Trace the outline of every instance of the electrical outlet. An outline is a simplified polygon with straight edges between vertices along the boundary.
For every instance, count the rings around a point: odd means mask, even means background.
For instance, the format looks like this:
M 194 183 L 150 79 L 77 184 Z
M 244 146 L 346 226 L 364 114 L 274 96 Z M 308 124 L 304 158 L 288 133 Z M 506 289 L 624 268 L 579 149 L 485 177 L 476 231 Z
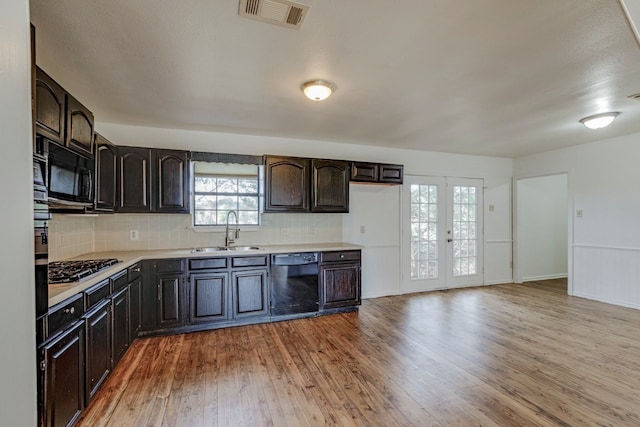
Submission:
M 360 232 L 361 234 L 365 234 L 366 230 L 365 232 L 365 227 L 366 226 L 362 225 L 360 227 Z
M 496 211 L 495 210 L 495 205 L 491 204 L 490 203 L 488 207 L 490 212 Z
M 64 246 L 65 241 L 65 237 L 64 233 L 59 233 L 58 236 L 58 245 L 59 247 Z
M 581 218 L 583 217 L 583 213 L 582 209 L 578 209 L 576 212 L 576 216 L 577 218 Z
M 130 240 L 135 241 L 139 240 L 139 234 L 138 230 L 129 230 L 130 236 Z
M 281 229 L 280 227 L 280 233 L 282 236 L 286 236 L 289 235 L 289 229 L 287 228 L 282 227 Z

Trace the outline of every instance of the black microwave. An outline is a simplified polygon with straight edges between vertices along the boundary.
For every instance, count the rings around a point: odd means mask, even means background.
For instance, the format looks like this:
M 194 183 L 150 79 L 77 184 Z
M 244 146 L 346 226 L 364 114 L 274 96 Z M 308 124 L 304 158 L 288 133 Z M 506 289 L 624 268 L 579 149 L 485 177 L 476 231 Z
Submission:
M 76 207 L 80 208 L 93 206 L 93 188 L 94 162 L 66 148 L 50 142 L 48 149 L 48 198 L 49 204 L 53 206 L 58 205 L 66 207 Z

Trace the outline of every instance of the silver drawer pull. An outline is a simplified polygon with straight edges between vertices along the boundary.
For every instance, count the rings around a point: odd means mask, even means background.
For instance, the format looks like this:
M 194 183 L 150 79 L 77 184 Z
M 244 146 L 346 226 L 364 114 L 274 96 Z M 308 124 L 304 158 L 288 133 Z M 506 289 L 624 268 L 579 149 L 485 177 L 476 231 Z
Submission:
M 65 312 L 63 313 L 69 314 L 73 314 L 75 312 L 75 308 L 73 307 L 69 307 L 71 308 L 67 308 L 63 310 Z
M 342 259 L 346 256 L 343 254 L 341 254 L 340 257 Z

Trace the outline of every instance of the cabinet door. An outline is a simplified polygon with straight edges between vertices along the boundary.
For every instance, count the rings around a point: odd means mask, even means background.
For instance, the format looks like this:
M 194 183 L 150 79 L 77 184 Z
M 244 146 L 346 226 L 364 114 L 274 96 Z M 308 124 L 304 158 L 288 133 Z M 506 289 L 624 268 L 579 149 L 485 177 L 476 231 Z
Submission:
M 35 117 L 36 133 L 40 134 L 64 146 L 65 103 L 65 90 L 41 69 L 37 67 L 36 71 L 35 94 Z
M 65 134 L 65 144 L 68 148 L 88 157 L 93 159 L 94 125 L 94 117 L 92 113 L 70 94 L 66 94 L 66 111 Z
M 131 343 L 137 336 L 142 326 L 142 279 L 139 277 L 129 284 L 129 343 Z
M 231 272 L 231 277 L 233 289 L 233 317 L 237 318 L 268 315 L 268 311 L 269 303 L 267 293 L 267 269 L 255 269 L 257 270 L 237 271 Z
M 155 192 L 154 190 L 155 201 L 154 212 L 178 213 L 189 213 L 189 192 L 188 153 L 185 151 L 169 150 L 153 150 Z
M 204 273 L 192 274 L 190 277 L 190 323 L 202 323 L 219 321 L 229 319 L 228 301 L 229 297 L 228 286 L 228 272 L 217 272 L 213 273 Z
M 184 324 L 184 302 L 182 286 L 183 276 L 180 274 L 164 274 L 156 276 L 158 297 L 158 325 L 160 329 L 164 328 L 180 326 Z
M 95 174 L 96 178 L 95 183 L 95 209 L 101 211 L 113 212 L 116 204 L 116 177 L 117 149 L 113 144 L 97 133 L 95 135 Z
M 348 213 L 349 209 L 349 182 L 350 174 L 349 165 L 346 161 L 324 160 L 312 159 L 311 212 L 333 212 Z
M 381 164 L 379 166 L 379 183 L 399 184 L 403 184 L 403 165 Z
M 112 319 L 111 304 L 109 300 L 104 300 L 85 316 L 86 328 L 86 402 L 90 401 L 110 372 L 112 367 Z
M 309 210 L 309 159 L 294 158 L 267 156 L 265 160 L 265 211 L 277 212 L 282 211 L 303 212 Z
M 360 162 L 353 162 L 351 166 L 351 180 L 358 182 L 378 182 L 378 164 L 374 163 Z
M 360 263 L 329 263 L 320 266 L 320 277 L 322 293 L 321 302 L 322 308 L 330 308 L 354 306 L 360 304 Z
M 129 345 L 129 312 L 128 289 L 124 288 L 111 297 L 111 305 L 113 320 L 113 340 L 112 355 L 113 365 L 115 366 L 127 349 Z
M 84 406 L 84 344 L 85 340 L 84 335 L 85 328 L 84 321 L 77 321 L 71 328 L 49 343 L 42 348 L 44 365 L 44 410 L 45 426 L 63 426 L 72 425 L 78 418 Z
M 117 183 L 118 189 L 118 201 L 117 208 L 118 212 L 151 212 L 150 187 L 150 149 L 130 147 L 118 147 Z

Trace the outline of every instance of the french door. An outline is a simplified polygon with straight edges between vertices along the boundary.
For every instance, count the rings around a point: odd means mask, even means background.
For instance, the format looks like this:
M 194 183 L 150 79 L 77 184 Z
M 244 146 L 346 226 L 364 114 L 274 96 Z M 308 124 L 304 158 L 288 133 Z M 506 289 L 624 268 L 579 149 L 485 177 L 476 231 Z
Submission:
M 441 177 L 405 176 L 403 199 L 403 293 L 452 288 L 483 284 L 483 181 L 479 179 L 447 178 Z

